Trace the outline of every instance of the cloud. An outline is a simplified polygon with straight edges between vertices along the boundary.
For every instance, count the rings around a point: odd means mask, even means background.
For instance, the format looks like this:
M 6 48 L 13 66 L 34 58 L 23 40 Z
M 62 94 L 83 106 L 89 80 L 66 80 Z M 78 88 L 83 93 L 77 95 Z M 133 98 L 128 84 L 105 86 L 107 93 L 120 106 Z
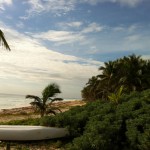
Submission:
M 87 55 L 88 57 L 92 57 L 99 60 L 100 58 L 101 57 L 103 61 L 105 59 L 100 56 L 102 55 L 100 54 L 104 54 L 105 56 L 117 53 L 117 51 L 119 55 L 120 53 L 125 54 L 130 53 L 145 54 L 143 53 L 148 54 L 150 49 L 149 36 L 149 27 L 148 25 L 136 24 L 132 24 L 128 25 L 122 25 L 114 27 L 102 25 L 104 26 L 104 31 L 100 32 L 101 33 L 94 34 L 94 38 L 96 39 L 92 39 L 93 36 L 90 36 L 90 39 L 86 37 L 86 38 L 88 41 L 87 43 L 88 46 L 82 50 L 82 55 L 88 54 Z M 105 60 L 107 61 L 109 58 L 106 57 Z M 91 44 L 88 45 L 88 42 L 89 43 Z M 114 57 L 118 57 L 120 56 L 116 56 Z M 86 35 L 89 36 L 89 35 L 90 34 Z
M 88 27 L 87 27 L 82 30 L 82 33 L 86 33 L 95 32 L 99 32 L 103 30 L 104 28 L 105 27 L 101 26 L 94 22 L 94 23 L 89 24 Z
M 7 4 L 5 5 L 11 5 L 12 4 L 12 0 L 1 0 L 0 2 L 0 6 L 1 5 Z
M 64 25 L 66 25 L 70 27 L 77 27 L 77 28 L 81 26 L 83 23 L 78 21 L 74 22 L 64 23 Z
M 21 28 L 25 27 L 24 26 L 23 22 L 18 22 L 16 25 L 16 27 Z
M 58 44 L 58 45 L 62 44 L 75 43 L 77 42 L 81 44 L 85 44 L 87 40 L 88 33 L 92 33 L 99 32 L 105 29 L 104 28 L 104 27 L 99 25 L 96 23 L 95 22 L 90 24 L 86 27 L 85 28 L 81 28 L 81 26 L 77 31 L 76 28 L 77 28 L 83 24 L 82 22 L 71 22 L 69 23 L 59 23 L 60 28 L 62 28 L 59 30 L 49 30 L 45 32 L 34 33 L 30 33 L 31 36 L 38 39 L 50 41 Z M 90 39 L 88 36 L 88 41 L 90 41 Z M 66 29 L 64 30 L 60 30 L 63 29 Z M 71 26 L 72 28 L 70 28 Z M 72 29 L 72 31 L 70 30 Z
M 114 1 L 116 0 L 111 0 L 112 2 L 116 2 L 117 4 L 117 2 L 121 4 L 122 5 L 126 5 L 132 7 L 134 7 L 141 3 L 142 2 L 146 0 L 118 0 Z
M 26 89 L 26 92 L 31 92 L 35 93 L 34 88 L 33 88 L 36 84 L 36 90 L 39 86 L 39 90 L 51 82 L 57 82 L 62 87 L 62 91 L 65 91 L 64 96 L 71 95 L 78 96 L 80 95 L 80 91 L 90 77 L 98 73 L 97 68 L 103 63 L 96 61 L 90 60 L 68 55 L 62 54 L 46 48 L 34 38 L 29 35 L 25 35 L 18 32 L 0 23 L 0 27 L 4 32 L 12 50 L 11 52 L 5 51 L 1 51 L 0 68 L 1 72 L 0 77 L 1 79 L 5 80 L 5 83 L 10 82 L 10 87 L 14 86 L 13 92 L 14 91 L 23 93 L 23 89 Z M 5 89 L 8 91 L 9 87 L 6 87 L 4 83 L 2 91 Z M 18 84 L 21 88 L 17 88 Z M 74 93 L 78 93 L 78 95 L 74 95 Z
M 7 5 L 11 5 L 12 4 L 12 0 L 0 0 L 0 10 L 4 11 L 5 9 L 5 7 L 3 6 Z
M 142 58 L 148 60 L 150 60 L 150 55 L 142 55 Z
M 76 9 L 79 4 L 83 3 L 87 4 L 94 5 L 107 2 L 114 3 L 118 3 L 123 6 L 125 6 L 134 7 L 147 0 L 68 0 L 49 0 L 28 0 L 23 3 L 25 3 L 29 5 L 29 9 L 25 12 L 27 13 L 26 16 L 23 16 L 19 18 L 26 19 L 27 19 L 36 15 L 38 15 L 44 12 L 49 12 L 55 15 L 60 16 L 65 14 Z
M 84 40 L 85 37 L 83 37 L 85 36 L 78 33 L 70 31 L 63 31 L 49 30 L 49 31 L 38 33 L 33 35 L 34 38 L 39 38 L 43 40 L 46 40 L 54 42 L 59 42 L 59 44 L 70 43 L 71 43 Z
M 122 25 L 111 28 L 113 31 L 118 32 L 132 33 L 138 31 L 141 27 L 142 29 L 142 26 L 138 24 L 130 24 L 132 25 L 126 26 Z M 110 27 L 109 26 L 109 28 L 110 28 Z
M 140 40 L 140 35 L 132 35 L 128 36 L 124 39 L 127 40 L 129 42 L 135 42 Z
M 69 25 L 67 26 L 76 27 L 80 27 L 82 24 L 82 22 L 71 22 L 67 24 Z
M 28 1 L 24 3 L 27 3 L 30 7 L 27 11 L 27 16 L 24 17 L 24 19 L 26 19 L 35 15 L 37 15 L 43 12 L 50 12 L 54 14 L 60 16 L 58 15 L 64 14 L 72 10 L 74 10 L 75 5 L 76 1 L 74 0 L 67 1 L 65 0 L 60 1 L 52 0 L 28 0 Z
M 90 5 L 95 5 L 99 3 L 109 2 L 114 3 L 119 3 L 120 5 L 124 5 L 132 7 L 134 7 L 141 3 L 142 2 L 147 0 L 82 0 L 82 2 L 92 4 Z

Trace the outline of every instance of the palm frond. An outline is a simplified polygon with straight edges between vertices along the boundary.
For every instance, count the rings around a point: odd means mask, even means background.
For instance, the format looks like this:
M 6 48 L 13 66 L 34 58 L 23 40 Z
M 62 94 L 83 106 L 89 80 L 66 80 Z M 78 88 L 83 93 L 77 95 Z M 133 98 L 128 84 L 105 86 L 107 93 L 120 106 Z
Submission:
M 33 99 L 36 101 L 41 103 L 41 98 L 37 97 L 39 96 L 31 95 L 26 95 L 26 98 Z
M 11 50 L 5 38 L 4 34 L 0 29 L 0 41 L 1 45 L 5 47 L 6 49 Z

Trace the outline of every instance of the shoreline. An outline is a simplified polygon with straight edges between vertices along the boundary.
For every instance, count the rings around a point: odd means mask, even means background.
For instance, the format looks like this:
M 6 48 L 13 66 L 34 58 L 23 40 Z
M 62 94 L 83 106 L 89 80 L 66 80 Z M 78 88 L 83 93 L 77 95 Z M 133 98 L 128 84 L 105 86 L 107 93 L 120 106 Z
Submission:
M 8 99 L 8 104 L 4 104 L 3 99 L 0 98 L 0 101 L 1 99 L 2 103 L 0 103 L 0 112 L 3 110 L 14 109 L 24 107 L 30 107 L 31 106 L 30 103 L 35 100 L 29 99 L 25 99 L 28 101 L 23 101 L 25 100 L 20 98 L 16 100 L 14 99 L 12 99 L 12 101 L 10 100 L 11 98 Z M 72 99 L 65 99 L 61 100 L 64 102 L 69 101 L 77 101 L 75 100 L 79 101 L 82 101 L 82 99 L 78 98 L 80 99 L 76 99 L 70 98 Z M 56 101 L 53 103 L 62 102 L 60 101 Z M 14 104 L 13 106 L 13 101 L 17 101 L 14 103 Z M 9 104 L 11 105 L 8 105 Z
M 1 109 L 0 112 L 0 122 L 6 122 L 14 120 L 19 120 L 31 118 L 38 118 L 39 116 L 37 113 L 36 115 L 32 106 L 26 106 L 28 107 L 24 106 L 26 107 L 20 107 L 8 109 Z M 63 112 L 68 110 L 73 107 L 77 106 L 81 106 L 86 104 L 86 102 L 81 100 L 68 100 L 66 101 L 54 102 L 52 105 L 52 106 L 57 107 Z

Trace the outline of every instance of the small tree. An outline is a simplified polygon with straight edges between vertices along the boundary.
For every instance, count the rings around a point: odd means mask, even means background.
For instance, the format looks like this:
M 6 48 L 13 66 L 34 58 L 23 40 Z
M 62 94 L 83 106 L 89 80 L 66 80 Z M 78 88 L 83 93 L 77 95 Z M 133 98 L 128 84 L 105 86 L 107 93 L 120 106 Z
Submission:
M 54 83 L 50 84 L 46 87 L 45 88 L 42 93 L 42 98 L 38 97 L 39 96 L 30 95 L 26 95 L 26 98 L 34 99 L 34 101 L 30 103 L 33 107 L 34 105 L 35 110 L 39 112 L 40 112 L 41 117 L 43 117 L 45 114 L 52 113 L 55 115 L 56 115 L 56 110 L 61 111 L 59 108 L 51 106 L 53 105 L 51 104 L 55 101 L 60 101 L 64 99 L 60 98 L 56 98 L 55 96 L 60 93 L 61 93 L 61 92 L 58 85 Z

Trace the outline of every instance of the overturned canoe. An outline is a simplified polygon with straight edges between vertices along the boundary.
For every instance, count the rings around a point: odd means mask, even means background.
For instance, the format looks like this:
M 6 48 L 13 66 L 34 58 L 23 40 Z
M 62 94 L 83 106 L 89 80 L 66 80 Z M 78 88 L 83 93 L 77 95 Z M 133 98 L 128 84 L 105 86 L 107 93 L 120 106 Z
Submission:
M 64 137 L 68 135 L 69 133 L 67 129 L 65 128 L 48 127 L 38 126 L 22 126 L 6 125 L 0 125 L 0 140 L 17 141 L 25 141 L 40 140 L 51 139 Z

